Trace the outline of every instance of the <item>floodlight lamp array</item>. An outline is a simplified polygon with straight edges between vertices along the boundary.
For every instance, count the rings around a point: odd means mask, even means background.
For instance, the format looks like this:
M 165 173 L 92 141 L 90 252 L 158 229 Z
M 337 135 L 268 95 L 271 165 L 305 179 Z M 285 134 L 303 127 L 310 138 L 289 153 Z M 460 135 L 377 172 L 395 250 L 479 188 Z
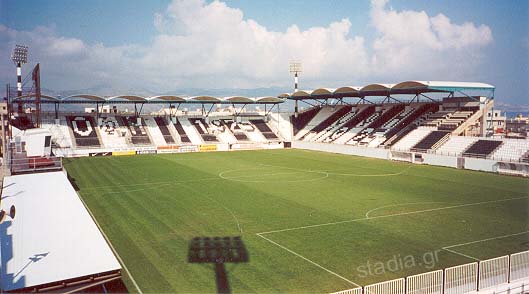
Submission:
M 28 47 L 23 45 L 16 45 L 12 53 L 12 54 L 11 58 L 13 62 L 18 63 L 27 63 L 28 49 Z
M 289 72 L 292 73 L 298 73 L 302 72 L 302 66 L 301 62 L 293 61 L 289 63 Z

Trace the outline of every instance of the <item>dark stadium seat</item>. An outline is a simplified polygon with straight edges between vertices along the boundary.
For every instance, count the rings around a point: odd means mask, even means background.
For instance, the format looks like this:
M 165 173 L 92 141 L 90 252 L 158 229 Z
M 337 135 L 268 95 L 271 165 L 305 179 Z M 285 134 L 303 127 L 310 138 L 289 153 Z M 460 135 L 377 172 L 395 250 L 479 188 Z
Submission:
M 321 109 L 320 107 L 314 107 L 305 111 L 298 113 L 298 116 L 293 115 L 291 116 L 291 120 L 293 128 L 293 134 L 295 135 L 308 124 Z
M 155 117 L 154 119 L 160 130 L 167 144 L 173 144 L 176 142 L 175 141 L 169 130 L 165 121 L 164 118 L 160 117 Z
M 479 140 L 467 148 L 468 149 L 463 152 L 463 156 L 476 157 L 484 158 L 486 157 L 496 150 L 502 143 L 502 141 L 490 140 Z
M 151 141 L 147 133 L 143 119 L 142 118 L 140 124 L 137 123 L 137 117 L 117 116 L 116 115 L 116 119 L 120 125 L 128 127 L 131 134 L 131 140 L 132 144 L 137 145 L 150 145 Z
M 191 143 L 191 142 L 189 138 L 178 119 L 177 118 L 174 124 L 173 124 L 177 131 L 181 139 L 181 142 L 184 143 Z
M 388 121 L 398 114 L 404 110 L 405 106 L 404 104 L 398 104 L 385 111 L 382 115 L 379 116 L 372 122 L 363 130 L 354 137 L 351 141 L 360 141 L 371 134 L 377 131 L 377 129 L 383 125 Z
M 204 141 L 207 142 L 218 142 L 216 135 L 215 135 L 210 132 L 210 128 L 204 118 L 188 118 L 191 123 L 199 133 Z
M 417 127 L 412 123 L 425 114 L 431 112 L 436 112 L 439 108 L 439 104 L 430 103 L 432 104 L 426 104 L 419 107 L 407 117 L 402 120 L 385 134 L 387 140 L 383 142 L 383 145 L 390 146 L 397 142 L 407 134 Z
M 276 140 L 279 139 L 273 132 L 269 127 L 264 120 L 260 119 L 256 120 L 250 120 L 250 121 L 263 135 L 266 139 Z
M 312 127 L 311 132 L 315 132 L 317 133 L 322 131 L 333 124 L 334 123 L 339 119 L 348 113 L 352 111 L 352 106 L 346 105 L 348 106 L 345 106 L 341 107 L 326 119 L 319 124 L 313 128 Z
M 249 141 L 248 137 L 240 127 L 239 125 L 232 120 L 226 119 L 221 119 L 222 124 L 229 130 L 230 130 L 238 142 L 239 141 Z
M 95 129 L 96 124 L 94 118 L 90 116 L 66 116 L 67 121 L 68 125 L 72 130 L 75 140 L 76 146 L 89 147 L 100 147 L 101 144 Z
M 446 131 L 433 131 L 430 133 L 415 145 L 411 148 L 411 151 L 422 152 L 426 152 L 426 151 L 431 149 L 435 149 L 441 145 L 443 143 L 447 141 L 450 135 L 450 132 Z

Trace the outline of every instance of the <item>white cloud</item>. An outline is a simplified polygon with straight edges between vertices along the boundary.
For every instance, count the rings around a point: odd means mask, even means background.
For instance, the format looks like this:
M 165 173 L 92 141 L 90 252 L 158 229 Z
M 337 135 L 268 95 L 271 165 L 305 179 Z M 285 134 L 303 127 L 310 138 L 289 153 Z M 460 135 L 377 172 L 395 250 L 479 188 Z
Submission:
M 199 87 L 203 88 L 289 86 L 290 82 L 287 66 L 290 59 L 303 61 L 303 83 L 310 86 L 335 86 L 341 84 L 353 84 L 359 81 L 388 82 L 411 78 L 420 78 L 426 73 L 442 78 L 454 78 L 451 70 L 448 74 L 445 69 L 455 67 L 460 69 L 456 74 L 467 74 L 475 71 L 481 60 L 479 49 L 492 41 L 492 33 L 486 25 L 475 26 L 471 23 L 453 24 L 449 18 L 442 14 L 432 17 L 423 11 L 396 11 L 386 8 L 387 0 L 372 1 L 371 17 L 376 36 L 373 44 L 366 44 L 364 36 L 350 36 L 351 22 L 347 19 L 336 21 L 325 27 L 313 27 L 302 31 L 294 24 L 282 32 L 272 31 L 251 19 L 245 19 L 241 10 L 228 7 L 225 3 L 217 1 L 206 3 L 202 0 L 175 0 L 167 7 L 166 11 L 153 16 L 153 24 L 159 31 L 149 46 L 132 45 L 109 47 L 102 44 L 88 44 L 79 39 L 57 36 L 53 30 L 39 27 L 32 31 L 16 31 L 0 25 L 0 40 L 7 39 L 0 47 L 1 52 L 9 52 L 15 41 L 30 44 L 31 58 L 42 63 L 48 88 L 62 89 L 85 88 L 100 84 L 111 83 L 125 89 L 142 85 L 155 91 L 162 92 L 178 88 Z M 6 70 L 10 65 L 0 61 L 0 79 L 13 78 Z
M 371 21 L 377 32 L 377 36 L 373 44 L 372 67 L 395 73 L 399 72 L 404 76 L 420 76 L 428 75 L 432 78 L 440 77 L 465 79 L 473 75 L 482 58 L 479 49 L 492 41 L 492 34 L 490 28 L 484 24 L 477 27 L 472 23 L 468 22 L 461 25 L 453 24 L 447 16 L 440 14 L 432 17 L 423 11 L 396 11 L 392 9 L 387 9 L 387 0 L 372 0 Z

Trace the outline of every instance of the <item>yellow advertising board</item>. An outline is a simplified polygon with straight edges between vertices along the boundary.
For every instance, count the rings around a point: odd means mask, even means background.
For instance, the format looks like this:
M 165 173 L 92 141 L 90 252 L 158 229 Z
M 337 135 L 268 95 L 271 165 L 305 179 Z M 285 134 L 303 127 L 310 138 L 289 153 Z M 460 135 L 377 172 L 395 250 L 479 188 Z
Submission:
M 120 156 L 131 155 L 135 155 L 136 153 L 136 151 L 115 151 L 111 153 L 113 154 L 111 155 L 116 156 Z
M 208 144 L 206 145 L 199 145 L 199 150 L 200 152 L 217 151 L 217 145 L 213 144 Z

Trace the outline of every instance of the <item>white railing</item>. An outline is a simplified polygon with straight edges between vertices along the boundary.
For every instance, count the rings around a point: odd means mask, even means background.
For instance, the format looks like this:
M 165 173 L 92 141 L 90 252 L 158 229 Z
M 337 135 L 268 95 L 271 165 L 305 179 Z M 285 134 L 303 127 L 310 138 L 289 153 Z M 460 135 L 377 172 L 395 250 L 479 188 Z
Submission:
M 477 290 L 478 283 L 477 273 L 478 275 L 478 262 L 473 262 L 475 263 L 466 264 L 445 269 L 444 294 L 456 294 L 472 292 Z
M 529 282 L 526 283 L 523 279 L 529 279 L 529 251 L 525 251 L 509 255 L 452 267 L 444 269 L 420 274 L 404 278 L 387 281 L 356 288 L 332 293 L 335 294 L 453 294 L 478 293 L 482 291 L 492 291 L 496 293 L 529 293 Z
M 412 276 L 406 277 L 406 293 L 411 294 L 442 294 L 443 290 L 443 270 L 436 270 L 438 271 L 429 272 Z
M 500 257 L 479 262 L 479 290 L 484 289 L 495 286 L 500 285 L 504 283 L 508 283 L 509 273 L 509 255 Z
M 406 279 L 402 278 L 401 279 L 397 279 L 389 281 L 374 284 L 370 285 L 364 287 L 364 294 L 404 294 L 406 293 L 405 284 L 405 280 Z
M 524 278 L 529 277 L 529 250 L 524 252 L 517 253 L 510 255 L 509 281 L 513 282 Z
M 341 291 L 332 293 L 333 294 L 362 294 L 363 288 L 361 287 L 357 287 L 359 288 L 355 288 Z

